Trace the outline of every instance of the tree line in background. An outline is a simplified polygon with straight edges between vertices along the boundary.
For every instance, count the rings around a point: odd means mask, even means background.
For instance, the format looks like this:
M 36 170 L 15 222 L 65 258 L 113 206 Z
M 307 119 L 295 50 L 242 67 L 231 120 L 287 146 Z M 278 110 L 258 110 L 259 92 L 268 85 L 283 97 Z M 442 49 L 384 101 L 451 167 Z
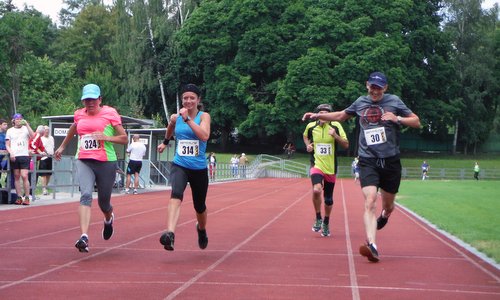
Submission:
M 425 137 L 440 139 L 454 132 L 460 151 L 472 152 L 493 132 L 500 133 L 499 91 L 500 87 L 500 32 L 498 22 L 498 4 L 489 10 L 481 9 L 482 0 L 395 0 L 391 1 L 355 0 L 116 0 L 109 7 L 99 0 L 65 0 L 58 24 L 31 7 L 16 8 L 10 0 L 2 0 L 0 7 L 0 117 L 6 117 L 17 111 L 32 121 L 42 122 L 41 116 L 71 114 L 80 104 L 79 98 L 83 84 L 94 82 L 102 87 L 104 103 L 116 107 L 122 115 L 156 119 L 160 128 L 167 119 L 166 115 L 177 112 L 179 85 L 190 82 L 202 86 L 204 107 L 212 116 L 212 137 L 218 139 L 224 150 L 238 132 L 239 143 L 280 144 L 301 136 L 305 125 L 300 120 L 302 114 L 322 103 L 331 103 L 337 109 L 343 109 L 366 91 L 364 84 L 369 73 L 376 70 L 384 71 L 389 77 L 389 92 L 400 96 L 414 112 L 419 115 L 424 126 L 416 132 Z M 355 122 L 347 122 L 347 130 L 355 130 Z

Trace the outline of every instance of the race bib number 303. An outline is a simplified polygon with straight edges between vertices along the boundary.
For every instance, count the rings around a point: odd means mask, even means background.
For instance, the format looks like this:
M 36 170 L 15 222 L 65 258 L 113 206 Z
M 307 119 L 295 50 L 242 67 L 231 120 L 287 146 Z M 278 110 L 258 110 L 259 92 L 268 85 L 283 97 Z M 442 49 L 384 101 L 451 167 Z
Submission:
M 89 151 L 96 150 L 100 149 L 100 142 L 94 138 L 91 134 L 86 134 L 81 137 L 80 144 L 81 149 Z
M 384 127 L 379 127 L 375 128 L 364 130 L 365 139 L 368 146 L 373 145 L 384 143 L 388 140 L 387 139 Z
M 178 140 L 177 154 L 181 156 L 197 156 L 199 153 L 199 141 L 197 140 Z

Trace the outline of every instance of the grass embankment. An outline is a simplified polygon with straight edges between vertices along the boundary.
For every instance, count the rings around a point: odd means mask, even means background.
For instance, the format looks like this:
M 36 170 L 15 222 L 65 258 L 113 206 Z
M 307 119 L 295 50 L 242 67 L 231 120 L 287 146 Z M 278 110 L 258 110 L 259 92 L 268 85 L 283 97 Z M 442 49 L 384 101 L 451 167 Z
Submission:
M 500 208 L 500 202 L 498 198 L 498 181 L 476 181 L 470 180 L 444 181 L 434 181 L 407 180 L 402 182 L 400 192 L 397 197 L 397 202 L 421 216 L 441 229 L 456 236 L 492 258 L 498 263 L 500 262 L 500 219 L 498 215 Z

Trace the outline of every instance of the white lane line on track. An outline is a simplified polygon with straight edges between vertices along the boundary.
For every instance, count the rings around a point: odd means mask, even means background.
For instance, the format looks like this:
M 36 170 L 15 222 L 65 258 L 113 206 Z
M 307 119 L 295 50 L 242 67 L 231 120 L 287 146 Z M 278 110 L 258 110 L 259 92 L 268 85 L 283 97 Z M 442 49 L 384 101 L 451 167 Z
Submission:
M 461 250 L 451 243 L 447 241 L 440 236 L 434 231 L 429 228 L 433 228 L 437 231 L 439 230 L 433 226 L 433 225 L 421 217 L 410 211 L 404 207 L 398 204 L 401 212 L 405 215 L 413 222 L 433 236 L 438 240 L 455 251 L 459 254 L 466 260 L 485 273 L 490 276 L 498 283 L 500 283 L 500 278 L 482 266 L 472 259 Z M 421 223 L 416 221 L 417 219 L 427 225 L 425 226 Z M 446 236 L 443 232 L 439 232 L 442 234 Z
M 431 293 L 435 293 L 456 294 L 462 296 L 466 294 L 469 295 L 485 295 L 500 296 L 500 292 L 488 291 L 481 291 L 466 289 L 463 288 L 468 287 L 446 289 L 442 288 L 429 288 L 407 287 L 381 286 L 362 286 L 357 286 L 358 289 L 367 290 L 390 291 L 400 291 L 420 293 L 418 294 L 421 298 L 423 297 L 422 292 Z M 349 285 L 325 284 L 297 284 L 275 283 L 249 282 L 227 282 L 197 281 L 194 285 L 207 286 L 232 286 L 273 287 L 298 288 L 307 288 L 338 289 L 352 289 L 353 287 Z M 146 286 L 157 285 L 163 286 L 167 284 L 175 284 L 179 285 L 185 283 L 181 281 L 156 281 L 152 280 L 142 281 L 131 281 L 127 280 L 121 281 L 116 280 L 103 282 L 104 281 L 96 281 L 86 280 L 84 281 L 79 281 L 79 284 L 90 285 L 88 284 L 99 285 L 134 285 L 138 286 L 142 285 Z M 56 287 L 60 287 L 65 284 L 74 285 L 74 281 L 41 281 L 31 281 L 25 283 L 33 286 L 38 285 L 42 285 L 45 287 L 48 285 L 53 285 Z
M 348 258 L 349 272 L 351 287 L 352 299 L 356 300 L 360 299 L 359 289 L 358 287 L 356 271 L 354 261 L 350 233 L 348 215 L 346 205 L 346 200 L 344 190 L 345 192 L 344 185 L 344 180 L 340 179 L 341 187 L 342 199 L 344 211 L 344 216 L 345 220 L 344 220 L 346 240 L 347 256 Z
M 255 237 L 281 217 L 281 216 L 311 193 L 308 191 L 301 196 L 295 201 L 291 203 L 282 211 L 272 219 L 256 231 L 246 239 L 234 247 L 230 250 L 223 256 L 211 265 L 204 270 L 193 277 L 171 293 L 165 298 L 167 300 L 174 299 L 181 293 L 197 282 L 201 278 L 213 270 L 231 256 L 235 253 L 242 247 L 247 244 Z
M 6 282 L 2 285 L 0 285 L 0 290 L 10 287 L 25 283 L 30 283 L 30 280 L 32 280 L 70 266 L 74 265 L 82 261 L 96 257 L 109 252 L 113 250 L 122 248 L 128 246 L 145 239 L 161 234 L 164 231 L 162 230 L 141 237 L 123 244 L 117 245 L 103 250 L 66 263 L 50 268 L 45 271 L 11 282 Z M 278 193 L 283 190 L 289 188 L 291 184 L 286 186 L 282 186 L 281 188 L 265 194 L 239 202 L 233 205 L 227 206 L 211 213 L 208 215 L 213 215 L 239 205 L 268 196 L 272 194 Z M 144 213 L 162 209 L 165 208 L 154 208 L 156 209 L 151 209 L 144 212 L 135 213 L 127 216 L 144 214 Z M 179 226 L 177 227 L 196 222 L 195 218 L 177 225 Z M 35 237 L 31 237 L 16 241 L 18 242 L 31 239 Z M 56 232 L 57 233 L 76 229 L 67 229 Z M 92 225 L 97 224 L 102 224 L 102 221 L 92 223 Z M 45 235 L 55 234 L 52 232 Z M 3 245 L 13 243 L 13 242 L 2 244 Z M 37 235 L 36 237 L 40 237 L 42 235 Z M 183 205 L 187 205 L 184 202 Z

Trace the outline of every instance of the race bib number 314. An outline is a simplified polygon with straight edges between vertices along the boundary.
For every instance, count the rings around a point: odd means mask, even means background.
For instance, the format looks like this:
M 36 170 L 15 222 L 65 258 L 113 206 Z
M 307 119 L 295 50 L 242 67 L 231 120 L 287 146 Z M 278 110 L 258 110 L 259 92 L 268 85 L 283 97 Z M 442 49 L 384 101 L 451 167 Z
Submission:
M 199 141 L 197 140 L 178 140 L 177 154 L 181 156 L 197 156 L 199 153 Z

